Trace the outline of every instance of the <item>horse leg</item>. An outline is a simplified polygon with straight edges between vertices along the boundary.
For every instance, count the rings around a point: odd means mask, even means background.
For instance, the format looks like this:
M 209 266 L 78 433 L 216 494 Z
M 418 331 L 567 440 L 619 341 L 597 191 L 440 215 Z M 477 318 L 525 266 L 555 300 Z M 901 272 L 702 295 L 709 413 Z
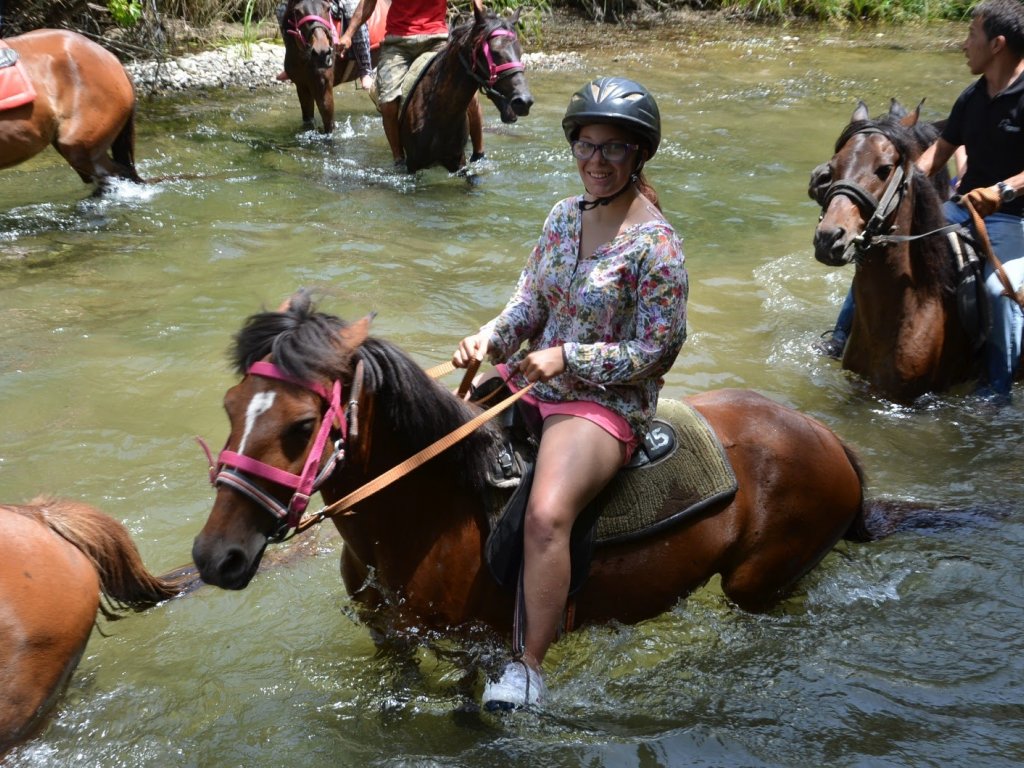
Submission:
M 296 91 L 300 104 L 302 119 L 302 126 L 304 130 L 311 130 L 315 127 L 314 114 L 314 101 L 312 93 L 309 88 L 302 85 L 294 79 Z
M 332 77 L 320 76 L 320 80 L 317 85 L 316 99 L 317 105 L 323 124 L 323 133 L 330 134 L 334 128 L 334 104 L 333 81 Z

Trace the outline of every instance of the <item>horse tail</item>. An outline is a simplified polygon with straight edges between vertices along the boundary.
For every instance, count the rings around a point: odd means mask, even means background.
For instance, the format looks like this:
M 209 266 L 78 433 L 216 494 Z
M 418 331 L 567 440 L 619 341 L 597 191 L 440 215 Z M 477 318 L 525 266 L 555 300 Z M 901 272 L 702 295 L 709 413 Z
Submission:
M 941 508 L 921 502 L 896 499 L 867 499 L 862 495 L 860 510 L 842 538 L 846 540 L 863 543 L 879 540 L 899 532 L 914 531 L 935 531 L 957 529 L 968 525 L 983 526 L 1008 515 L 1006 511 L 978 507 L 956 508 Z M 849 446 L 843 443 L 843 448 L 861 483 L 862 493 L 865 486 L 865 473 L 861 461 Z
M 135 141 L 135 119 L 136 107 L 133 103 L 128 119 L 112 143 L 111 152 L 113 159 L 117 164 L 125 169 L 125 177 L 136 183 L 144 183 L 143 179 L 138 175 L 135 165 L 134 153 Z
M 107 605 L 101 603 L 101 610 L 108 619 L 117 619 L 120 613 L 129 609 L 139 611 L 180 594 L 192 586 L 198 577 L 182 569 L 163 577 L 153 575 L 145 567 L 139 552 L 125 527 L 111 517 L 88 505 L 80 502 L 43 497 L 30 501 L 30 506 L 35 507 L 40 518 L 57 534 L 79 549 L 94 564 L 100 579 L 101 589 Z

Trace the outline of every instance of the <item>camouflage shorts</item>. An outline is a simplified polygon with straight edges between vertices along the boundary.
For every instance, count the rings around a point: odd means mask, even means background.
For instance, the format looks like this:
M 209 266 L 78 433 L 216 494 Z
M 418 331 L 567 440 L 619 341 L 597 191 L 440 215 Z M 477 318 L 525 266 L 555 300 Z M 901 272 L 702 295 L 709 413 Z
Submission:
M 407 37 L 387 36 L 381 43 L 376 80 L 378 103 L 387 103 L 401 97 L 403 81 L 413 62 L 423 53 L 442 49 L 447 40 L 447 34 L 440 35 L 419 35 Z

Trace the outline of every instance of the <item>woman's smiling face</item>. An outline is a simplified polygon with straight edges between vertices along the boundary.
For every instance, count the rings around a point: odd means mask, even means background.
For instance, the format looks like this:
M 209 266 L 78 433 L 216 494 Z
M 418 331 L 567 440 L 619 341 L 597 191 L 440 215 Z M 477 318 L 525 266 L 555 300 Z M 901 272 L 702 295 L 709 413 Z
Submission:
M 598 198 L 609 197 L 623 188 L 629 181 L 631 175 L 637 166 L 639 149 L 632 149 L 628 151 L 624 160 L 620 162 L 607 161 L 599 148 L 586 160 L 576 159 L 579 173 L 586 191 L 593 197 Z M 636 137 L 617 126 L 605 124 L 584 125 L 580 130 L 576 140 L 598 146 L 609 143 L 636 144 Z

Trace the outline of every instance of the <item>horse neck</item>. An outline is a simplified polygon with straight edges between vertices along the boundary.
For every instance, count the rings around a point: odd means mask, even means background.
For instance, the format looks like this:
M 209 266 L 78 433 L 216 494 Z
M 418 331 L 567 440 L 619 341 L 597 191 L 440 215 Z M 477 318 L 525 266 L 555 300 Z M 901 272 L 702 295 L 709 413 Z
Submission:
M 486 435 L 478 434 L 447 450 L 359 503 L 352 514 L 334 518 L 336 525 L 358 561 L 374 567 L 384 582 L 402 585 L 429 550 L 445 537 L 480 534 L 485 505 L 490 501 L 478 482 L 466 481 L 479 473 L 478 461 L 460 460 L 460 454 L 474 454 L 486 440 Z M 453 406 L 454 397 L 425 379 L 409 385 L 398 380 L 394 373 L 384 373 L 391 381 L 377 381 L 375 385 L 365 385 L 359 400 L 359 435 L 350 442 L 345 463 L 322 489 L 323 499 L 329 504 L 380 476 L 464 423 L 462 408 Z M 432 431 L 414 434 L 411 425 L 431 422 Z M 432 420 L 422 418 L 422 412 L 449 414 Z M 419 417 L 412 409 L 421 409 Z
M 896 243 L 877 249 L 857 267 L 853 287 L 857 310 L 844 366 L 874 380 L 875 384 L 893 393 L 907 392 L 913 397 L 946 381 L 948 371 L 961 365 L 967 353 L 967 344 L 956 315 L 955 296 L 944 284 L 942 274 L 936 270 L 937 251 L 945 251 L 945 237 L 937 235 L 909 242 Z M 912 182 L 895 220 L 897 233 L 923 234 L 918 229 L 942 225 L 941 217 L 923 209 L 936 203 L 930 196 L 918 194 L 917 184 Z
M 465 111 L 479 85 L 463 65 L 463 58 L 471 60 L 478 35 L 470 34 L 463 45 L 453 39 L 439 52 L 437 60 L 431 68 L 433 76 L 429 83 L 430 87 L 421 89 L 422 94 L 430 97 L 424 99 L 425 110 L 433 114 L 435 119 L 447 118 L 451 122 L 462 121 Z M 437 98 L 440 93 L 448 94 L 446 99 Z

